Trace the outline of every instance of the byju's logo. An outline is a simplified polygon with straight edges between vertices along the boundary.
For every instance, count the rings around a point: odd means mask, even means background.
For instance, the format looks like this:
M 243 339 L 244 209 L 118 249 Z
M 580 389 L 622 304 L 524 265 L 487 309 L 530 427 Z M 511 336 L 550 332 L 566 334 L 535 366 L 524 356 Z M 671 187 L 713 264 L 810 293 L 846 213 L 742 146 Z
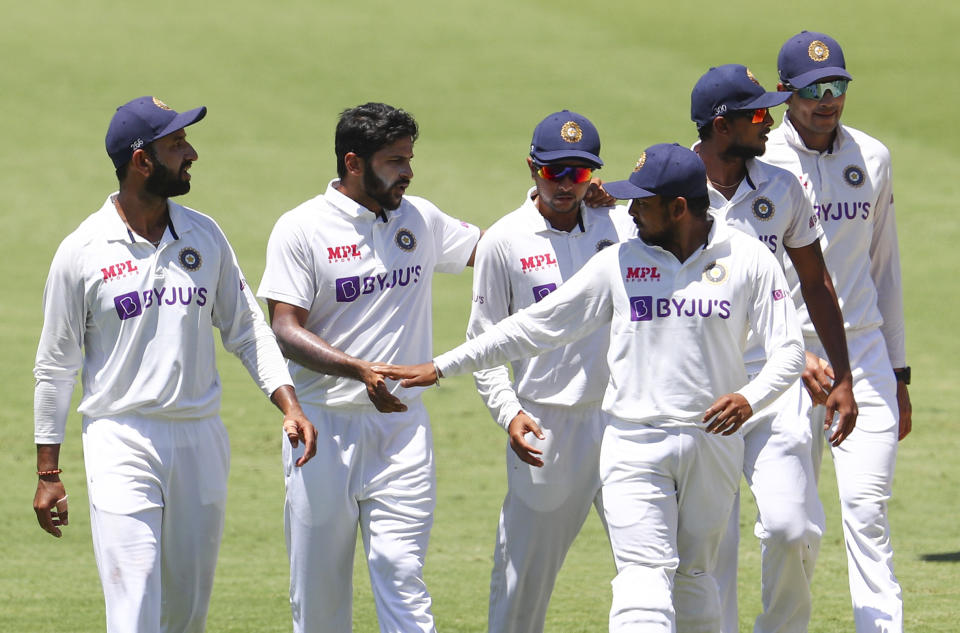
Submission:
M 653 300 L 652 296 L 629 297 L 631 309 L 631 321 L 650 321 L 653 317 Z
M 114 297 L 115 306 L 120 320 L 126 320 L 141 315 L 143 310 L 139 294 L 138 292 L 132 292 Z
M 336 296 L 338 302 L 352 302 L 359 296 L 361 290 L 359 277 L 349 277 L 347 278 L 341 278 L 336 280 Z
M 555 283 L 545 284 L 546 285 L 534 286 L 532 289 L 535 302 L 538 302 L 557 289 L 557 285 Z

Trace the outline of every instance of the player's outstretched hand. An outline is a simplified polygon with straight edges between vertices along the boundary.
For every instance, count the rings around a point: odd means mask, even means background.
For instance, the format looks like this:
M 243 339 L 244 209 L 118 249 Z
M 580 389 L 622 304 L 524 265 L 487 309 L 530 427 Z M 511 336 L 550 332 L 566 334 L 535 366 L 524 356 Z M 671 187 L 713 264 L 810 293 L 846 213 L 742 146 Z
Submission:
M 543 467 L 543 461 L 538 455 L 542 455 L 542 451 L 536 448 L 527 441 L 525 435 L 532 432 L 539 440 L 544 440 L 545 436 L 537 423 L 528 415 L 521 410 L 511 421 L 508 426 L 509 442 L 512 449 L 521 461 L 536 467 Z
M 897 381 L 897 397 L 899 416 L 899 432 L 898 439 L 902 440 L 912 431 L 912 405 L 910 399 L 908 388 L 905 382 Z
M 832 368 L 826 360 L 809 352 L 805 352 L 806 364 L 801 376 L 805 386 L 815 405 L 826 405 L 830 393 L 833 387 L 835 375 Z
M 606 192 L 602 185 L 602 181 L 598 178 L 592 178 L 584 199 L 587 206 L 595 208 L 600 207 L 609 207 L 616 205 L 617 199 Z
M 440 377 L 433 362 L 428 362 L 415 365 L 398 365 L 382 364 L 374 365 L 372 369 L 387 378 L 396 380 L 400 380 L 400 385 L 405 388 L 424 386 L 429 386 L 437 383 Z
M 51 481 L 43 479 L 39 479 L 34 501 L 34 508 L 39 524 L 45 531 L 58 538 L 62 536 L 60 526 L 68 526 L 68 506 L 67 495 L 63 484 L 58 477 L 55 481 Z
M 720 397 L 708 408 L 703 417 L 703 421 L 708 423 L 705 430 L 710 433 L 732 435 L 754 414 L 752 408 L 744 397 L 738 393 L 732 393 Z
M 365 384 L 368 397 L 378 411 L 386 413 L 407 411 L 407 406 L 400 399 L 389 391 L 385 381 L 389 376 L 378 370 L 380 366 L 376 366 L 371 363 L 364 363 L 361 369 L 362 380 Z
M 824 429 L 830 428 L 836 415 L 836 426 L 829 439 L 830 444 L 835 447 L 840 445 L 854 429 L 858 415 L 858 407 L 854 397 L 852 379 L 849 378 L 835 383 L 826 399 L 826 414 L 824 422 Z

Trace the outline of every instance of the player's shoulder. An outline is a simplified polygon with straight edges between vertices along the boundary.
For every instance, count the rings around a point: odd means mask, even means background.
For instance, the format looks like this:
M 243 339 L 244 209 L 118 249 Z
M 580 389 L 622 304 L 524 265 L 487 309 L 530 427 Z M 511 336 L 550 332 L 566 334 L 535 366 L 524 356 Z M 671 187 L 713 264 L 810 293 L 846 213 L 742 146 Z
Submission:
M 845 141 L 852 142 L 859 150 L 867 160 L 873 159 L 888 162 L 890 159 L 890 152 L 886 145 L 878 139 L 858 129 L 849 126 L 843 125 L 842 130 L 845 136 Z

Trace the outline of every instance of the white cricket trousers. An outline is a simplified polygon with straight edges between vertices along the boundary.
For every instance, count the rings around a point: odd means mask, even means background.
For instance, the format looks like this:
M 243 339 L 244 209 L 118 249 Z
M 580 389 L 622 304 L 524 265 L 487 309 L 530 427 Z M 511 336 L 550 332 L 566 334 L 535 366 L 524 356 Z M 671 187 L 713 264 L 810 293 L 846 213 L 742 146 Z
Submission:
M 744 437 L 744 457 L 743 472 L 759 508 L 754 533 L 761 542 L 761 611 L 754 623 L 754 633 L 807 633 L 812 610 L 810 585 L 825 523 L 823 508 L 818 496 L 812 454 L 812 438 L 808 415 L 809 399 L 801 381 L 797 380 L 777 400 L 754 414 L 741 429 Z M 716 575 L 720 588 L 723 617 L 722 633 L 738 633 L 737 578 L 739 534 L 739 489 L 719 554 Z
M 295 633 L 350 633 L 352 629 L 352 576 L 357 531 L 360 527 L 380 629 L 384 633 L 435 632 L 430 596 L 423 579 L 423 568 L 435 504 L 435 474 L 432 450 L 432 435 L 426 410 L 418 399 L 403 413 L 380 413 L 370 408 L 345 409 L 302 404 L 305 413 L 318 429 L 316 456 L 302 467 L 293 466 L 304 446 L 294 449 L 284 441 L 283 462 L 286 486 L 285 533 L 291 571 L 290 598 Z
M 854 384 L 854 394 L 860 412 L 855 429 L 837 448 L 831 447 L 839 490 L 842 526 L 848 561 L 848 575 L 856 633 L 903 633 L 903 605 L 901 588 L 894 573 L 888 502 L 892 494 L 899 430 L 899 416 L 896 395 L 896 382 L 883 337 L 879 329 L 846 333 Z M 815 432 L 814 463 L 818 475 L 825 440 L 833 429 L 823 430 L 825 407 L 810 407 L 810 422 Z M 825 353 L 817 340 L 806 340 L 807 349 L 825 358 Z
M 600 467 L 605 515 L 618 575 L 612 580 L 613 596 L 609 626 L 611 633 L 637 632 L 642 633 L 715 633 L 720 630 L 721 616 L 719 590 L 713 575 L 719 548 L 739 482 L 743 457 L 743 441 L 739 433 L 726 437 L 705 433 L 700 426 L 645 426 L 608 417 L 601 448 Z
M 227 432 L 219 418 L 196 421 L 166 421 L 129 416 L 111 419 L 83 420 L 83 444 L 94 550 L 105 598 L 107 633 L 200 633 L 204 631 L 224 522 L 230 454 Z
M 545 439 L 540 440 L 530 433 L 526 439 L 542 451 L 543 466 L 539 468 L 523 463 L 507 443 L 506 454 L 508 490 L 503 503 L 498 526 L 490 591 L 488 625 L 490 633 L 541 633 L 544 629 L 546 613 L 556 578 L 569 549 L 594 504 L 603 521 L 603 509 L 600 491 L 599 458 L 605 420 L 598 401 L 585 406 L 549 406 L 521 400 L 522 409 L 541 426 Z

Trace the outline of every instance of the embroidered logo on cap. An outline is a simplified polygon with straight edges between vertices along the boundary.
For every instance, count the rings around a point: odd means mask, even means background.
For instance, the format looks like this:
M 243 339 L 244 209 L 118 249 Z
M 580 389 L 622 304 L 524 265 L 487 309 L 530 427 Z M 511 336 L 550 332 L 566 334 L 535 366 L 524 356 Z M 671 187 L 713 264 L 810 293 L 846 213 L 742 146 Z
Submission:
M 757 80 L 755 76 L 749 68 L 746 68 L 746 74 L 749 80 L 751 81 L 755 84 L 759 86 L 760 84 L 758 80 Z
M 575 121 L 568 121 L 561 127 L 561 138 L 568 143 L 576 143 L 581 140 L 583 133 L 581 128 Z
M 811 60 L 818 62 L 826 61 L 829 57 L 830 53 L 828 46 L 820 40 L 813 40 L 808 47 L 808 54 Z
M 163 110 L 170 110 L 172 109 L 159 99 L 153 96 L 152 100 L 155 106 Z
M 635 172 L 639 171 L 644 165 L 646 161 L 646 155 L 645 150 L 639 157 L 633 170 Z

